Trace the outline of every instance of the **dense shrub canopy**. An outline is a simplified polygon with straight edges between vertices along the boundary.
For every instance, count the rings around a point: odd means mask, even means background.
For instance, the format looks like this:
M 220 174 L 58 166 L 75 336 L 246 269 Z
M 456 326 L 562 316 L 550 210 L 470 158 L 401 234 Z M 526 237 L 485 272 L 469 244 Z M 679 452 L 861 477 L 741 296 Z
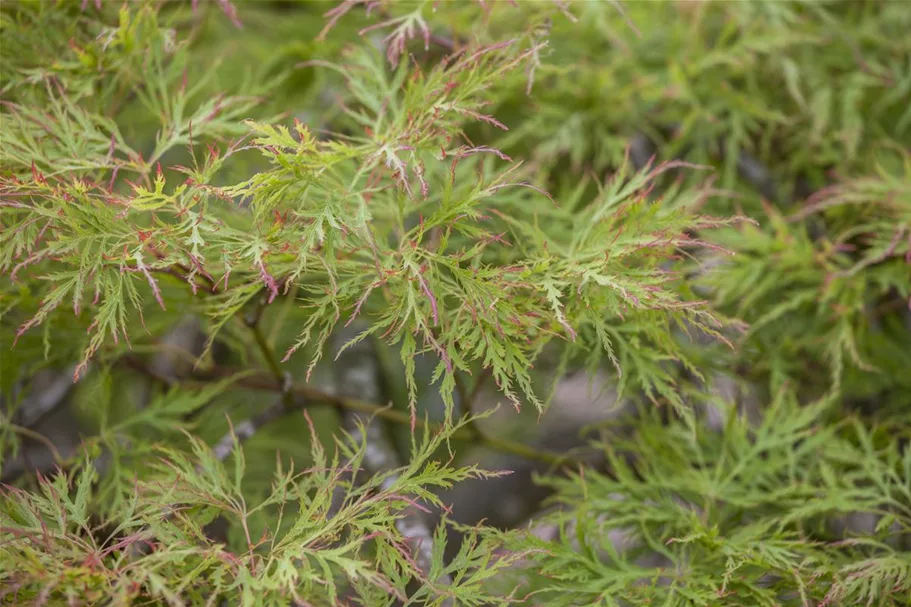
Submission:
M 0 596 L 11 604 L 324 605 L 904 605 L 911 595 L 911 36 L 911 12 L 902 1 L 373 1 L 313 2 L 18 0 L 0 6 L 0 275 L 0 581 Z M 529 521 L 509 529 L 459 524 L 444 491 L 506 473 L 463 456 L 472 443 L 537 464 L 550 499 Z M 539 448 L 519 439 L 527 420 L 546 413 L 565 376 L 578 370 L 609 379 L 625 411 L 595 425 L 584 453 Z M 77 441 L 67 449 L 42 434 L 41 422 L 64 408 Z M 507 407 L 495 415 L 482 401 L 490 391 Z

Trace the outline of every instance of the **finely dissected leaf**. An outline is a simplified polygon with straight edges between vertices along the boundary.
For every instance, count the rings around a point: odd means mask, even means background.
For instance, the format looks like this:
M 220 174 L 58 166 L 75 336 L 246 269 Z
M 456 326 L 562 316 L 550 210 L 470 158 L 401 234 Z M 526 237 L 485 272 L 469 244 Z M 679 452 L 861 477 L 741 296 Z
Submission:
M 89 460 L 72 478 L 62 474 L 52 481 L 41 479 L 42 494 L 27 494 L 13 488 L 5 491 L 2 502 L 5 563 L 29 564 L 3 575 L 23 582 L 26 593 L 39 592 L 29 575 L 64 577 L 90 595 L 123 592 L 131 586 L 144 587 L 150 596 L 173 601 L 194 596 L 207 587 L 235 597 L 255 596 L 257 601 L 286 600 L 294 595 L 316 603 L 337 598 L 343 579 L 367 594 L 370 586 L 402 597 L 406 576 L 415 573 L 412 558 L 403 552 L 401 536 L 395 525 L 398 511 L 417 500 L 438 501 L 430 490 L 485 473 L 473 467 L 455 468 L 431 458 L 460 426 L 439 433 L 425 436 L 418 444 L 409 465 L 390 476 L 391 484 L 378 477 L 359 487 L 345 480 L 337 457 L 330 461 L 318 440 L 313 443 L 313 467 L 308 470 L 277 475 L 271 492 L 255 503 L 247 501 L 241 491 L 244 474 L 243 453 L 235 446 L 234 471 L 229 471 L 208 446 L 191 436 L 191 456 L 172 449 L 162 449 L 155 473 L 138 483 L 129 510 L 115 514 L 103 524 L 127 534 L 108 547 L 94 546 L 79 536 L 87 529 L 87 507 L 96 474 Z M 443 564 L 442 542 L 434 554 L 432 568 L 477 569 L 499 543 L 491 538 L 464 546 L 457 563 Z M 420 596 L 433 600 L 441 591 L 479 605 L 493 599 L 473 574 L 444 589 L 425 588 Z M 217 514 L 242 528 L 245 545 L 234 550 L 207 537 L 200 521 L 213 520 Z M 249 534 L 258 517 L 283 510 L 296 513 L 292 526 L 272 530 L 266 528 L 261 538 Z M 337 487 L 346 495 L 343 508 L 327 521 L 326 515 Z M 129 549 L 151 542 L 157 549 L 128 558 Z M 498 563 L 487 563 L 485 576 L 510 565 L 510 558 Z M 359 459 L 366 447 L 363 443 L 344 446 Z M 128 569 L 117 566 L 127 558 L 132 562 Z M 89 560 L 93 563 L 93 573 L 81 566 Z M 47 533 L 50 522 L 55 521 L 54 533 Z
M 681 602 L 680 592 L 691 600 L 748 600 L 757 604 L 798 603 L 800 595 L 821 602 L 897 600 L 909 590 L 903 553 L 875 540 L 833 541 L 815 533 L 819 521 L 838 513 L 884 512 L 896 505 L 901 513 L 889 517 L 896 527 L 881 526 L 876 533 L 880 541 L 911 524 L 907 507 L 898 505 L 911 488 L 911 475 L 894 473 L 894 461 L 902 456 L 895 440 L 878 449 L 868 449 L 869 433 L 859 424 L 814 428 L 821 406 L 800 409 L 791 395 L 777 401 L 762 425 L 751 435 L 733 425 L 720 441 L 711 436 L 694 437 L 682 422 L 666 428 L 655 418 L 640 423 L 633 438 L 616 437 L 603 446 L 613 469 L 613 477 L 590 471 L 565 480 L 553 480 L 562 509 L 550 518 L 567 533 L 553 544 L 530 537 L 516 537 L 514 548 L 543 550 L 531 558 L 529 572 L 550 605 L 599 604 L 600 597 L 636 602 Z M 831 465 L 843 472 L 837 480 L 828 476 Z M 624 462 L 623 453 L 636 453 L 633 464 Z M 665 582 L 652 586 L 644 581 L 658 578 Z M 617 550 L 617 538 L 622 535 L 625 548 Z

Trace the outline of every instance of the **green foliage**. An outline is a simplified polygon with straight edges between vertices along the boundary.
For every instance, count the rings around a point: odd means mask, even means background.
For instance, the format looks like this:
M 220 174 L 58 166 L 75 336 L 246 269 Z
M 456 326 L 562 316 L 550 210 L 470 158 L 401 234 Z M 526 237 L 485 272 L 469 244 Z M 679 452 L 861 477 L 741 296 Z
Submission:
M 907 552 L 896 551 L 891 543 L 911 529 L 911 454 L 900 446 L 909 429 L 867 428 L 857 418 L 820 427 L 821 405 L 799 407 L 792 393 L 779 396 L 772 404 L 763 423 L 753 431 L 733 420 L 722 434 L 694 434 L 683 424 L 666 425 L 653 414 L 638 422 L 633 436 L 615 436 L 602 445 L 612 474 L 587 471 L 563 480 L 552 480 L 560 508 L 546 520 L 558 526 L 561 536 L 557 546 L 527 534 L 515 537 L 515 548 L 535 554 L 527 564 L 533 587 L 542 593 L 538 600 L 544 605 L 689 604 L 773 605 L 790 604 L 902 604 L 911 591 Z M 863 513 L 881 517 L 868 535 L 839 540 L 834 525 L 839 516 Z M 623 537 L 624 550 L 616 548 L 617 536 Z M 634 464 L 626 458 L 635 453 Z
M 19 478 L 0 495 L 0 597 L 39 604 L 260 604 L 823 605 L 901 605 L 911 593 L 911 455 L 908 449 L 911 347 L 911 13 L 898 1 L 447 2 L 423 1 L 257 2 L 22 0 L 0 6 L 0 344 L 0 472 L 36 435 L 19 423 L 35 373 L 50 368 L 75 370 L 74 408 L 84 434 L 82 449 L 42 476 Z M 447 520 L 433 532 L 430 564 L 419 564 L 402 529 L 409 508 L 444 507 L 436 491 L 487 472 L 457 463 L 458 441 L 468 438 L 533 458 L 534 450 L 479 433 L 470 412 L 472 390 L 489 377 L 506 403 L 544 413 L 562 374 L 579 367 L 611 373 L 622 397 L 641 405 L 638 417 L 600 428 L 604 465 L 542 475 L 557 508 L 534 522 L 560 529 L 556 537 L 472 527 L 453 559 L 444 559 Z M 320 391 L 336 331 L 356 320 L 363 328 L 342 350 L 368 339 L 383 352 L 390 409 Z M 395 473 L 350 478 L 367 456 L 366 431 L 345 436 L 327 403 L 410 427 L 411 446 Z M 203 319 L 204 342 L 199 348 L 173 347 L 164 336 L 184 316 Z M 747 387 L 758 410 L 738 417 L 715 389 L 718 376 Z M 419 401 L 431 389 L 443 395 L 443 425 L 422 421 Z M 261 391 L 281 392 L 281 422 L 248 429 L 268 407 Z M 703 427 L 706 403 L 730 409 L 723 429 Z M 877 522 L 853 536 L 844 520 L 859 513 Z M 170 355 L 190 359 L 181 373 L 156 369 Z M 227 434 L 234 442 L 228 464 L 219 449 Z M 562 454 L 538 454 L 544 462 L 566 464 Z
M 109 518 L 94 520 L 90 515 L 97 475 L 88 457 L 69 473 L 41 480 L 35 493 L 12 489 L 4 496 L 0 521 L 8 543 L 3 563 L 12 568 L 4 571 L 4 581 L 19 600 L 96 602 L 106 599 L 115 604 L 129 604 L 140 597 L 169 603 L 215 604 L 224 598 L 244 605 L 283 605 L 292 599 L 312 604 L 335 604 L 350 585 L 354 592 L 346 600 L 364 600 L 377 605 L 390 605 L 403 596 L 405 581 L 419 574 L 396 526 L 397 514 L 416 499 L 438 500 L 431 491 L 482 473 L 475 468 L 451 468 L 431 457 L 455 428 L 444 434 L 426 435 L 408 464 L 389 484 L 379 475 L 356 487 L 343 478 L 337 454 L 332 460 L 317 439 L 312 442 L 312 466 L 296 472 L 291 464 L 279 461 L 269 494 L 253 502 L 241 491 L 246 468 L 242 450 L 235 450 L 233 466 L 225 466 L 203 442 L 191 437 L 189 454 L 165 447 L 156 450 L 149 474 L 134 483 L 131 499 Z M 487 555 L 498 547 L 497 539 L 478 536 L 467 543 L 453 562 L 442 562 L 442 535 L 430 575 L 446 570 L 461 573 L 454 584 L 440 589 L 429 582 L 410 598 L 432 605 L 451 598 L 462 604 L 506 604 L 482 590 L 482 580 L 509 566 L 517 556 L 491 562 Z M 242 529 L 242 535 L 228 545 L 216 544 L 205 532 L 206 525 L 221 516 Z M 338 444 L 340 451 L 353 455 L 351 466 L 358 465 L 366 446 L 346 440 Z M 333 498 L 340 489 L 345 499 L 341 508 L 330 514 Z
M 621 170 L 599 196 L 587 197 L 582 187 L 554 212 L 554 202 L 527 178 L 527 171 L 496 148 L 455 144 L 470 123 L 507 127 L 483 112 L 499 80 L 528 62 L 539 46 L 523 49 L 519 40 L 490 45 L 477 44 L 427 70 L 405 62 L 387 73 L 382 55 L 362 46 L 346 53 L 344 65 L 314 60 L 304 67 L 331 69 L 343 76 L 346 92 L 338 139 L 320 140 L 299 119 L 293 128 L 238 120 L 253 107 L 247 96 L 204 98 L 206 79 L 187 86 L 187 53 L 153 46 L 143 60 L 148 81 L 137 89 L 137 103 L 162 120 L 150 153 L 142 154 L 127 146 L 116 124 L 48 88 L 49 116 L 18 104 L 7 105 L 11 120 L 2 162 L 12 172 L 1 186 L 13 200 L 6 213 L 15 227 L 4 236 L 2 269 L 15 279 L 26 266 L 40 280 L 32 286 L 43 305 L 17 329 L 18 338 L 70 305 L 78 318 L 85 309 L 89 333 L 80 370 L 107 344 L 129 343 L 129 327 L 154 313 L 152 300 L 166 313 L 163 274 L 185 280 L 193 291 L 213 290 L 217 304 L 203 303 L 215 336 L 229 319 L 263 289 L 270 302 L 296 285 L 301 303 L 312 310 L 286 357 L 318 335 L 315 363 L 332 328 L 344 315 L 369 315 L 370 331 L 402 345 L 403 358 L 427 351 L 439 357 L 445 394 L 452 394 L 455 372 L 488 366 L 504 395 L 518 405 L 520 393 L 540 408 L 528 371 L 536 356 L 555 337 L 575 342 L 577 323 L 611 358 L 632 357 L 644 387 L 670 398 L 672 393 L 654 355 L 642 358 L 615 324 L 630 309 L 636 326 L 659 326 L 649 337 L 661 342 L 667 322 L 709 319 L 700 304 L 682 299 L 658 264 L 675 250 L 700 243 L 685 232 L 721 224 L 691 212 L 694 196 L 667 204 L 669 211 L 642 201 L 644 189 L 668 166 L 632 176 Z M 258 151 L 270 167 L 235 185 L 212 184 L 234 155 Z M 191 142 L 190 162 L 164 174 L 160 159 Z M 32 154 L 37 130 L 50 128 L 57 136 Z M 247 139 L 219 150 L 214 143 L 247 130 Z M 133 20 L 122 11 L 118 38 L 129 38 Z M 555 226 L 545 234 L 535 224 L 552 217 Z M 661 358 L 677 353 L 671 344 L 661 343 Z M 53 259 L 54 273 L 38 274 Z M 591 344 L 578 342 L 576 349 L 585 352 Z M 614 241 L 608 255 L 604 240 Z

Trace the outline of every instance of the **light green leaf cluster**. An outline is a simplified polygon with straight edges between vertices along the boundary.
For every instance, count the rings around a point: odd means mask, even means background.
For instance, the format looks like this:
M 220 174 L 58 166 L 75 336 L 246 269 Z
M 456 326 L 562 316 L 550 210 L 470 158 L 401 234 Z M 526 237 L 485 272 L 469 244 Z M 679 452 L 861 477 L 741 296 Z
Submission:
M 90 516 L 100 496 L 92 490 L 99 477 L 89 457 L 68 473 L 41 480 L 37 493 L 11 489 L 4 493 L 0 513 L 4 550 L 0 575 L 19 601 L 103 601 L 127 605 L 142 597 L 168 604 L 217 604 L 221 599 L 244 605 L 282 605 L 294 600 L 314 605 L 335 604 L 340 600 L 366 600 L 372 605 L 390 605 L 409 594 L 407 587 L 413 576 L 429 576 L 411 599 L 430 605 L 446 600 L 468 605 L 508 603 L 484 590 L 483 582 L 511 565 L 518 557 L 491 560 L 490 554 L 500 546 L 499 540 L 476 534 L 453 561 L 442 562 L 445 534 L 438 534 L 432 570 L 422 573 L 417 568 L 395 523 L 402 509 L 418 501 L 439 506 L 434 490 L 486 473 L 473 467 L 455 468 L 442 464 L 433 456 L 459 426 L 453 426 L 440 434 L 424 434 L 407 466 L 396 472 L 391 483 L 380 475 L 354 487 L 339 460 L 340 452 L 351 456 L 350 466 L 358 468 L 367 445 L 341 439 L 332 457 L 313 435 L 311 467 L 296 472 L 292 464 L 279 461 L 269 494 L 254 502 L 241 490 L 245 474 L 244 452 L 235 446 L 233 465 L 225 466 L 201 440 L 190 437 L 190 453 L 163 446 L 152 452 L 151 472 L 124 489 L 122 505 L 106 519 Z M 220 517 L 243 531 L 234 546 L 212 540 L 205 526 Z M 454 584 L 439 588 L 431 580 L 443 570 L 453 575 Z M 333 498 L 340 491 L 344 498 L 339 510 L 332 512 Z M 178 399 L 169 399 L 174 408 L 186 408 Z
M 514 534 L 513 548 L 534 553 L 520 577 L 541 593 L 536 605 L 697 604 L 752 605 L 849 604 L 902 605 L 911 591 L 907 552 L 899 548 L 911 528 L 911 454 L 901 446 L 908 428 L 867 428 L 857 418 L 820 426 L 826 404 L 800 405 L 792 392 L 782 392 L 767 411 L 764 423 L 751 431 L 734 416 L 721 435 L 709 432 L 696 435 L 683 422 L 665 426 L 654 413 L 637 422 L 631 435 L 615 435 L 602 444 L 610 472 L 586 471 L 552 483 L 556 489 L 555 513 L 541 520 L 561 529 L 558 542 L 543 541 L 532 534 Z M 836 541 L 846 518 L 860 513 L 872 520 L 866 533 Z

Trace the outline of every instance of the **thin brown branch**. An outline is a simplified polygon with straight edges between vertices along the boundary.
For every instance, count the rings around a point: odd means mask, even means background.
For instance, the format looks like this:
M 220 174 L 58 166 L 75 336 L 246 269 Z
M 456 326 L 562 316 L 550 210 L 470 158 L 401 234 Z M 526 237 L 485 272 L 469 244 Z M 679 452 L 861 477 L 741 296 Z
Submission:
M 412 420 L 409 413 L 357 399 L 344 397 L 317 389 L 307 384 L 292 382 L 288 387 L 288 393 L 302 398 L 307 402 L 307 407 L 318 406 L 332 406 L 340 409 L 355 411 L 378 417 L 397 424 L 411 426 Z M 478 442 L 495 451 L 516 455 L 529 460 L 536 461 L 555 467 L 577 467 L 583 463 L 571 455 L 536 450 L 522 443 L 486 435 L 479 436 L 469 429 L 458 429 L 453 435 L 454 439 L 469 442 Z M 238 375 L 238 371 L 217 367 L 196 374 L 190 379 L 174 382 L 166 378 L 159 378 L 134 357 L 127 356 L 123 359 L 125 364 L 168 385 L 205 385 L 210 382 Z M 264 374 L 255 374 L 238 378 L 234 385 L 240 388 L 258 391 L 282 392 L 282 384 Z M 427 428 L 437 431 L 443 428 L 442 424 L 415 419 L 415 428 Z
M 245 318 L 246 325 L 250 328 L 260 352 L 273 376 L 280 386 L 282 404 L 287 409 L 291 409 L 294 404 L 294 398 L 289 389 L 291 382 L 291 377 L 281 369 L 279 360 L 273 349 L 269 344 L 260 326 L 260 321 L 266 302 L 263 295 L 250 316 Z
M 410 426 L 412 422 L 411 416 L 407 413 L 360 400 L 342 397 L 321 391 L 304 384 L 292 384 L 290 390 L 293 394 L 303 396 L 315 403 L 328 404 L 348 410 L 356 411 L 376 416 L 395 423 Z M 552 453 L 537 451 L 521 443 L 485 435 L 479 436 L 472 431 L 466 429 L 455 432 L 454 438 L 470 441 L 479 441 L 491 449 L 520 456 L 524 458 L 556 466 L 573 465 L 574 458 Z M 250 380 L 241 380 L 238 384 L 253 389 L 263 389 L 273 391 L 281 390 L 276 384 L 250 378 Z M 415 423 L 416 428 L 428 427 L 432 430 L 441 430 L 442 425 L 417 419 Z
M 26 427 L 15 424 L 9 424 L 8 427 L 14 432 L 21 435 L 41 443 L 48 449 L 55 463 L 59 466 L 64 466 L 66 461 L 62 456 L 50 439 L 39 433 Z

